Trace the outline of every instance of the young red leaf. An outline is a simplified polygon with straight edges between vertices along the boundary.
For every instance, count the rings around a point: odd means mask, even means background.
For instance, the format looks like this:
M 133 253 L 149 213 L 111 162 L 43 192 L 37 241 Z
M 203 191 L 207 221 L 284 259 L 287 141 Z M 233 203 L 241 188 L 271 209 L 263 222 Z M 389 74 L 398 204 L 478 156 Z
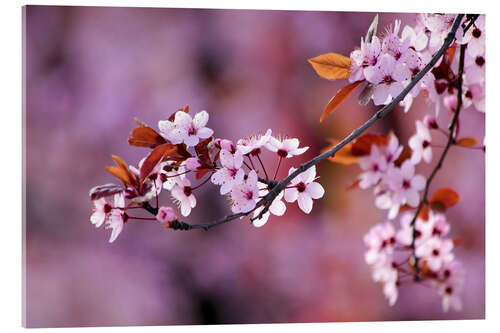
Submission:
M 462 138 L 457 141 L 457 145 L 459 145 L 465 147 L 473 147 L 477 145 L 478 144 L 478 140 L 476 138 L 472 137 L 464 137 L 466 138 Z
M 436 190 L 430 199 L 430 204 L 434 206 L 440 206 L 440 205 L 444 208 L 449 208 L 453 206 L 460 201 L 460 196 L 453 190 L 449 188 L 441 188 L 437 190 Z
M 338 151 L 337 151 L 333 157 L 328 158 L 331 162 L 338 163 L 346 165 L 357 163 L 358 159 L 358 157 L 353 155 L 352 152 L 352 143 L 349 143 L 344 146 Z M 340 140 L 335 139 L 331 139 L 331 145 L 327 147 L 322 150 L 322 153 L 329 150 L 334 147 L 334 146 L 340 142 Z
M 140 171 L 140 184 L 142 185 L 144 181 L 150 174 L 156 166 L 156 165 L 162 161 L 167 161 L 170 157 L 175 155 L 177 151 L 177 146 L 169 143 L 161 145 L 152 150 L 150 154 L 146 158 L 142 164 Z
M 322 122 L 326 116 L 327 116 L 336 110 L 347 98 L 363 81 L 357 81 L 355 82 L 350 84 L 344 87 L 337 92 L 334 97 L 330 100 L 328 104 L 323 111 L 323 112 L 320 118 L 320 122 Z
M 111 166 L 106 168 L 106 170 L 119 179 L 126 185 L 130 185 L 135 186 L 137 185 L 137 179 L 135 175 L 130 171 L 126 163 L 119 157 L 115 155 L 112 155 L 113 160 L 115 161 L 118 166 Z
M 372 145 L 382 146 L 387 145 L 389 139 L 385 136 L 380 134 L 374 134 L 368 133 L 362 135 L 353 142 L 352 149 L 352 154 L 355 156 L 362 156 L 370 154 Z
M 150 127 L 139 121 L 136 121 L 138 127 L 132 130 L 128 139 L 128 143 L 133 146 L 153 148 L 168 142 L 162 136 Z
M 309 59 L 308 61 L 313 67 L 319 76 L 330 80 L 345 79 L 349 78 L 351 65 L 351 59 L 342 55 L 334 53 L 328 53 Z

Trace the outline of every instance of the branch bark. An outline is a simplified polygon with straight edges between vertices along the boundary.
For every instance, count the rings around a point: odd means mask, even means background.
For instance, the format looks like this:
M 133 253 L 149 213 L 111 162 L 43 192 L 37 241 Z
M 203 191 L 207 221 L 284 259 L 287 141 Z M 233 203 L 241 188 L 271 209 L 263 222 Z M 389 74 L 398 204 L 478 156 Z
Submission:
M 272 187 L 268 194 L 259 201 L 254 208 L 248 212 L 228 215 L 221 219 L 204 224 L 190 224 L 180 221 L 176 221 L 169 226 L 173 229 L 183 230 L 200 229 L 207 230 L 215 226 L 223 224 L 248 215 L 254 212 L 258 207 L 265 206 L 256 217 L 250 220 L 260 219 L 268 210 L 269 206 L 281 191 L 296 177 L 321 161 L 329 157 L 333 157 L 340 149 L 358 137 L 370 127 L 391 112 L 396 105 L 403 100 L 406 96 L 413 88 L 434 66 L 441 57 L 451 45 L 455 38 L 456 33 L 465 14 L 458 14 L 451 28 L 440 49 L 435 53 L 430 61 L 409 83 L 398 96 L 397 96 L 388 104 L 375 113 L 372 117 L 359 127 L 353 131 L 334 147 L 327 151 L 300 165 L 296 170 L 281 181 L 272 183 Z

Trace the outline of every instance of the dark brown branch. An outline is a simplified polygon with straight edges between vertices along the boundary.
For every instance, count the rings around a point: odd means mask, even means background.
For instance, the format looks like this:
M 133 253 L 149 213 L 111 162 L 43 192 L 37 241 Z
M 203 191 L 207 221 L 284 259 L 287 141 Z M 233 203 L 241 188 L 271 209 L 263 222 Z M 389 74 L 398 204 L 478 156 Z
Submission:
M 441 168 L 450 148 L 455 142 L 454 134 L 458 122 L 459 116 L 462 106 L 463 73 L 464 67 L 465 52 L 467 45 L 465 44 L 460 46 L 460 53 L 457 86 L 458 84 L 457 95 L 457 105 L 452 119 L 448 127 L 449 131 L 447 143 L 436 165 L 430 174 L 426 182 L 423 195 L 419 203 L 419 204 L 410 224 L 412 228 L 412 237 L 411 248 L 412 248 L 415 266 L 415 270 L 414 281 L 420 281 L 418 263 L 419 259 L 415 254 L 415 244 L 417 236 L 417 231 L 415 225 L 418 216 L 425 204 L 428 204 L 428 194 L 430 186 L 436 174 Z
M 207 230 L 215 226 L 226 223 L 241 217 L 247 216 L 255 211 L 259 207 L 264 206 L 260 213 L 251 220 L 259 219 L 267 212 L 269 206 L 279 193 L 296 177 L 321 161 L 329 157 L 333 157 L 340 149 L 358 137 L 371 126 L 391 112 L 396 105 L 403 100 L 406 96 L 413 88 L 434 66 L 441 57 L 451 45 L 455 38 L 455 34 L 458 29 L 465 14 L 458 14 L 449 33 L 440 49 L 434 54 L 431 60 L 409 83 L 398 96 L 397 96 L 388 104 L 375 113 L 371 118 L 358 128 L 352 132 L 340 142 L 329 150 L 302 164 L 292 173 L 282 180 L 274 185 L 267 195 L 258 202 L 254 208 L 248 212 L 228 215 L 221 219 L 205 224 L 189 224 L 180 221 L 176 221 L 176 225 L 173 229 L 191 230 L 192 229 L 202 229 Z

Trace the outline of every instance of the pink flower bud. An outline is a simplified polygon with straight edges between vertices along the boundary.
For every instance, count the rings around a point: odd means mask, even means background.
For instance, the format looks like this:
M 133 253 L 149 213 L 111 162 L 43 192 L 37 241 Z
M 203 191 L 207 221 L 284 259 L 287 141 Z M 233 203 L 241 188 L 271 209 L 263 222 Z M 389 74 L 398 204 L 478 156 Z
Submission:
M 449 111 L 454 112 L 455 112 L 457 105 L 457 97 L 454 95 L 448 95 L 443 99 L 443 103 L 444 105 Z
M 431 115 L 426 115 L 423 120 L 424 125 L 428 128 L 431 129 L 438 129 L 438 125 L 435 117 Z
M 160 207 L 156 216 L 157 221 L 161 223 L 165 223 L 170 222 L 176 219 L 175 212 L 174 214 L 174 209 L 171 207 L 167 207 L 163 206 L 161 207 Z
M 199 159 L 195 157 L 191 157 L 186 160 L 186 168 L 191 171 L 195 171 L 199 169 L 202 165 L 202 164 Z

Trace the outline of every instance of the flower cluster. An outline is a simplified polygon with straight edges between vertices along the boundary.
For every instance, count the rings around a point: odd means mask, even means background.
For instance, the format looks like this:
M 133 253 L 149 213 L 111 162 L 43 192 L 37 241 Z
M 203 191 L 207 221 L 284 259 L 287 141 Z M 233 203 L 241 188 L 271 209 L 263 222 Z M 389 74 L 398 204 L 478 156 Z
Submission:
M 352 51 L 350 55 L 351 63 L 350 82 L 365 80 L 374 87 L 371 97 L 376 105 L 387 104 L 409 84 L 412 78 L 422 70 L 429 61 L 434 53 L 440 48 L 451 28 L 456 15 L 444 14 L 419 14 L 414 27 L 407 25 L 401 30 L 401 22 L 396 20 L 392 29 L 387 29 L 382 37 L 372 36 L 370 40 L 361 40 L 360 48 Z M 465 107 L 473 105 L 479 111 L 484 112 L 485 94 L 485 44 L 484 15 L 480 15 L 471 28 L 464 35 L 464 30 L 469 18 L 465 20 L 457 33 L 457 44 L 468 44 L 465 60 L 463 99 Z M 407 112 L 410 108 L 414 98 L 418 96 L 421 91 L 425 91 L 429 101 L 435 105 L 437 114 L 443 107 L 451 111 L 456 107 L 458 57 L 455 53 L 456 45 L 442 58 L 440 63 L 431 71 L 427 73 L 401 102 Z
M 195 191 L 209 182 L 219 186 L 220 194 L 230 199 L 232 212 L 247 215 L 254 211 L 252 222 L 258 228 L 266 223 L 270 215 L 282 216 L 286 210 L 286 206 L 282 199 L 290 203 L 297 201 L 299 208 L 307 214 L 311 212 L 314 199 L 320 199 L 324 194 L 324 189 L 316 180 L 316 168 L 312 167 L 292 180 L 288 186 L 273 200 L 257 205 L 277 182 L 276 180 L 282 160 L 298 156 L 307 151 L 309 147 L 299 147 L 299 140 L 295 138 L 282 138 L 273 136 L 270 128 L 265 134 L 252 135 L 235 141 L 213 137 L 214 131 L 206 126 L 210 116 L 205 110 L 190 116 L 188 107 L 174 112 L 168 119 L 159 121 L 159 132 L 141 123 L 132 133 L 129 143 L 136 146 L 144 146 L 154 149 L 138 163 L 138 167 L 128 166 L 117 156 L 113 156 L 118 166 L 108 167 L 108 171 L 122 181 L 124 186 L 109 184 L 95 187 L 89 192 L 95 207 L 90 221 L 98 228 L 106 222 L 106 227 L 113 230 L 109 241 L 113 242 L 121 232 L 125 223 L 132 219 L 157 221 L 170 227 L 178 218 L 172 206 L 159 206 L 159 196 L 162 191 L 167 191 L 178 207 L 182 216 L 186 218 L 197 205 Z M 276 156 L 277 162 L 273 180 L 269 178 L 261 156 L 265 150 Z M 126 211 L 135 208 L 143 208 L 156 214 L 154 218 L 131 216 Z M 114 206 L 105 199 L 114 194 Z M 260 214 L 265 205 L 269 206 L 265 213 Z M 202 181 L 194 186 L 194 181 Z M 130 201 L 125 206 L 125 199 Z M 294 171 L 292 166 L 290 173 Z
M 430 287 L 434 288 L 442 298 L 442 306 L 444 311 L 448 311 L 450 307 L 458 311 L 461 307 L 460 295 L 464 282 L 464 271 L 459 261 L 454 260 L 453 248 L 454 244 L 453 240 L 446 237 L 450 231 L 450 227 L 443 213 L 431 210 L 426 220 L 417 216 L 413 227 L 412 222 L 414 214 L 407 212 L 401 216 L 399 229 L 396 229 L 390 221 L 376 225 L 364 236 L 364 242 L 367 248 L 365 255 L 365 261 L 371 266 L 373 280 L 383 284 L 383 292 L 390 305 L 394 305 L 397 299 L 399 287 L 404 283 L 412 282 L 416 273 L 415 264 L 419 269 L 418 278 L 421 283 L 429 283 Z M 417 265 L 412 257 L 412 247 L 415 247 L 415 254 L 419 260 Z

